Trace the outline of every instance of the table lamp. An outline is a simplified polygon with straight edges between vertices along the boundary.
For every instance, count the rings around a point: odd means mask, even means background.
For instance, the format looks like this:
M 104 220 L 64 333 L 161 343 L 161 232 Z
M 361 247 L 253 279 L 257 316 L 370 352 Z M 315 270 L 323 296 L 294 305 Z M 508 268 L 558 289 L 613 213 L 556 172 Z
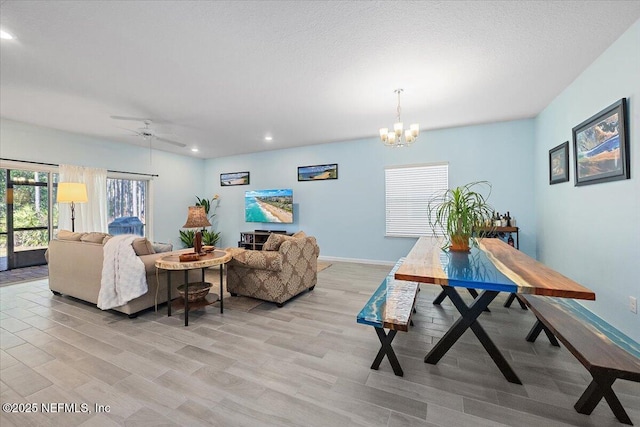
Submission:
M 188 217 L 186 222 L 182 228 L 197 228 L 194 239 L 194 252 L 198 254 L 202 254 L 202 235 L 200 229 L 211 225 L 207 217 L 205 210 L 203 206 L 188 206 Z
M 75 203 L 84 203 L 88 201 L 86 187 L 85 183 L 65 182 L 58 183 L 57 196 L 57 203 L 71 203 L 71 210 L 72 232 L 75 232 L 75 227 L 74 223 L 75 219 Z

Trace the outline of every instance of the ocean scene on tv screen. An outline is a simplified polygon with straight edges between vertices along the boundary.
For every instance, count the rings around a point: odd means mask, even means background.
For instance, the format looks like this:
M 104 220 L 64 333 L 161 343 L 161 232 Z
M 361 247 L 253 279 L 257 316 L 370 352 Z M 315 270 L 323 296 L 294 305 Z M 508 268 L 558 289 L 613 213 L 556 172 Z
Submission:
M 292 189 L 274 189 L 272 190 L 255 190 L 245 192 L 245 220 L 248 222 L 258 222 L 293 223 L 293 193 Z

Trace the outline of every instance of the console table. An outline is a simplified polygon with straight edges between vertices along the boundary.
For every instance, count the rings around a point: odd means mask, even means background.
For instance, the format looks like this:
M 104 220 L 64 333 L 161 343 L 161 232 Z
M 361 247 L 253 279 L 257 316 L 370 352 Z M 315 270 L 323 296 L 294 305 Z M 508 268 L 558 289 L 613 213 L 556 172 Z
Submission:
M 264 244 L 272 233 L 283 234 L 289 236 L 294 234 L 284 231 L 254 230 L 256 231 L 242 232 L 240 234 L 240 239 L 238 242 L 238 247 L 246 249 L 255 250 L 261 250 Z
M 519 249 L 519 227 L 507 227 L 497 226 L 495 227 L 478 227 L 473 231 L 480 232 L 484 232 L 486 237 L 493 237 L 500 236 L 503 234 L 511 233 L 515 233 L 516 237 L 515 240 L 515 245 L 516 249 Z
M 229 252 L 222 250 L 216 250 L 201 256 L 197 261 L 179 261 L 179 254 L 170 255 L 160 258 L 155 261 L 156 268 L 167 270 L 167 294 L 168 316 L 171 316 L 172 307 L 175 303 L 175 309 L 180 309 L 184 308 L 185 314 L 185 326 L 188 326 L 188 315 L 190 310 L 196 309 L 220 301 L 220 312 L 223 313 L 223 291 L 224 265 L 231 260 L 232 256 Z M 188 300 L 188 293 L 189 285 L 194 285 L 188 281 L 188 270 L 198 269 L 202 269 L 202 282 L 205 282 L 205 269 L 216 265 L 220 265 L 220 277 L 219 294 L 215 298 L 207 297 L 201 301 L 195 301 L 190 304 Z M 185 289 L 185 298 L 178 299 L 172 302 L 171 289 L 171 271 L 184 271 Z

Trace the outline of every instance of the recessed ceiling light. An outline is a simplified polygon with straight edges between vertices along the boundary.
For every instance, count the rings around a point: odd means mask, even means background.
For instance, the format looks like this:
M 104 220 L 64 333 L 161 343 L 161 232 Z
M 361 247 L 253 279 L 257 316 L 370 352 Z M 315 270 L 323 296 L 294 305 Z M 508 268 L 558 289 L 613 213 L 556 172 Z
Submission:
M 0 30 L 0 39 L 9 40 L 15 39 L 14 38 L 14 36 L 7 32 L 3 30 Z
M 270 136 L 266 136 L 265 139 L 267 141 L 272 141 L 273 139 L 274 138 Z
M 199 149 L 194 147 L 194 148 L 191 149 L 192 152 L 198 152 L 199 150 Z

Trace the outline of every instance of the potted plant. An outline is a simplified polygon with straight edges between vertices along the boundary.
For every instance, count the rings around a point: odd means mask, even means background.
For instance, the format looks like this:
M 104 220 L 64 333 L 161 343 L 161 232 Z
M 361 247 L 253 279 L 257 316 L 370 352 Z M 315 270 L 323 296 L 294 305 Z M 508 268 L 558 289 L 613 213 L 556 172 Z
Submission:
M 452 251 L 466 252 L 470 250 L 469 241 L 476 227 L 485 225 L 493 213 L 493 208 L 488 204 L 487 200 L 491 192 L 491 184 L 487 181 L 477 181 L 451 189 L 447 189 L 444 193 L 436 196 L 428 202 L 429 223 L 435 233 L 444 232 L 447 239 L 443 249 L 447 248 Z M 477 244 L 474 239 L 473 244 Z M 487 192 L 486 196 L 482 193 Z
M 196 196 L 197 201 L 194 206 L 204 206 L 205 213 L 212 224 L 213 222 L 213 218 L 216 214 L 215 213 L 219 203 L 219 195 L 215 195 L 212 199 L 201 198 Z M 221 233 L 203 228 L 201 231 L 203 244 L 213 246 L 218 242 Z M 181 243 L 182 242 L 185 247 L 194 247 L 195 230 L 179 230 Z M 209 212 L 213 207 L 213 212 L 209 216 Z

